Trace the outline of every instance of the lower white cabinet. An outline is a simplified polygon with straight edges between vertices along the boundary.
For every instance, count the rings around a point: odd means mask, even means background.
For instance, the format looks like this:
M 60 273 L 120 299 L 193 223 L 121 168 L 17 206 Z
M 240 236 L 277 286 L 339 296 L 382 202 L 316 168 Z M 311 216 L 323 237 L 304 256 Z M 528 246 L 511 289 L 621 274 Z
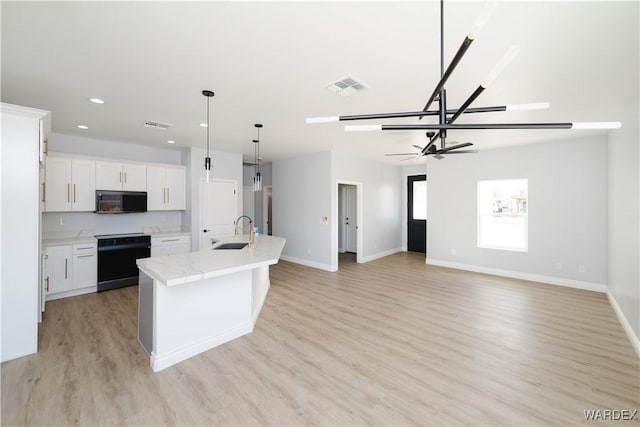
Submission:
M 175 236 L 152 237 L 151 242 L 151 257 L 171 255 L 181 253 L 191 252 L 191 241 L 190 236 L 182 235 Z
M 72 281 L 70 272 L 72 260 L 72 246 L 67 245 L 63 246 L 51 246 L 46 249 L 46 263 L 45 290 L 48 295 L 71 290 L 72 288 Z
M 86 243 L 82 244 L 50 246 L 46 250 L 44 287 L 48 300 L 83 294 L 96 291 L 97 285 L 97 243 Z
M 78 289 L 97 286 L 97 248 L 96 244 L 77 244 L 73 246 L 73 260 L 72 264 L 73 268 L 73 272 L 72 289 Z

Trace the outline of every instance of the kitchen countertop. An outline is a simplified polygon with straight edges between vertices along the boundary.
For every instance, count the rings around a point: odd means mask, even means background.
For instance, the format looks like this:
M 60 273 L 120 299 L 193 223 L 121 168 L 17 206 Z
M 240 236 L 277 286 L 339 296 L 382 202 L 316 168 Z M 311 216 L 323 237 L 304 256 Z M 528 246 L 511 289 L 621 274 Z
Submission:
M 225 275 L 266 265 L 277 264 L 286 240 L 280 237 L 264 235 L 257 235 L 255 240 L 256 244 L 253 248 L 246 247 L 239 250 L 220 250 L 208 249 L 195 252 L 140 259 L 136 261 L 139 269 L 153 279 L 158 281 L 167 286 L 174 286 L 194 282 L 213 277 Z M 248 242 L 249 235 L 222 237 L 214 247 L 225 243 Z
M 44 248 L 52 246 L 72 245 L 79 244 L 90 244 L 97 243 L 97 239 L 92 235 L 77 235 L 73 236 L 62 237 L 47 236 L 43 237 L 42 243 L 42 247 Z
M 182 235 L 191 236 L 191 230 L 187 228 L 183 227 L 168 227 L 154 226 L 152 227 L 143 227 L 143 231 L 145 234 L 149 234 L 152 238 L 157 237 L 161 237 L 178 236 Z

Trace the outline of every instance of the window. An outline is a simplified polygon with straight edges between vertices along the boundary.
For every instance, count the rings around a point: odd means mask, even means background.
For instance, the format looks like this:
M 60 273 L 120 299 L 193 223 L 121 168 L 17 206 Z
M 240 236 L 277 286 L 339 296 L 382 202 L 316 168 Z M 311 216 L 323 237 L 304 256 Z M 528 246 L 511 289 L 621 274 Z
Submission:
M 528 179 L 523 179 L 478 181 L 478 228 L 477 243 L 478 247 L 519 251 L 528 251 Z
M 427 220 L 427 184 L 425 179 L 420 181 L 413 181 L 413 212 L 412 219 L 419 220 Z

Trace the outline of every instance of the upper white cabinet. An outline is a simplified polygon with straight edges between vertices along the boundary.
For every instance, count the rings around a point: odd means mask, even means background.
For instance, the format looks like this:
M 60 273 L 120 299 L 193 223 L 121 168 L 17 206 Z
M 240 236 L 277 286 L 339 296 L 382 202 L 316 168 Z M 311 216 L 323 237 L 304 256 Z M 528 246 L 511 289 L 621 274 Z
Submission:
M 147 174 L 146 172 L 147 166 L 140 164 L 120 163 L 118 162 L 96 161 L 96 189 L 101 190 L 112 190 L 116 191 L 120 190 L 131 191 L 147 191 Z
M 45 173 L 44 194 L 43 199 L 46 212 L 63 211 L 93 211 L 95 207 L 95 160 L 52 156 L 46 157 Z
M 186 168 L 178 166 L 174 167 L 154 166 L 147 166 L 147 210 L 182 210 L 186 209 L 186 201 L 185 197 L 186 187 Z

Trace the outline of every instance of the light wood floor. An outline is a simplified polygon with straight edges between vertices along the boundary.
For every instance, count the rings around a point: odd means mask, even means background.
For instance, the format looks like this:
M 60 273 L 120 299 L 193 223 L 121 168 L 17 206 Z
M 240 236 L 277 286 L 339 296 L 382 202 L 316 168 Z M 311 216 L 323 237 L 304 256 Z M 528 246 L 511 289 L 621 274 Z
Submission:
M 584 409 L 639 409 L 639 362 L 604 294 L 426 266 L 419 254 L 401 253 L 365 264 L 356 264 L 342 256 L 339 273 L 329 273 L 284 262 L 272 268 L 272 285 L 255 332 L 158 373 L 151 372 L 148 359 L 136 340 L 137 287 L 49 302 L 40 331 L 40 353 L 2 364 L 2 425 L 492 425 L 601 425 L 584 419 Z M 637 420 L 623 425 L 639 425 Z

